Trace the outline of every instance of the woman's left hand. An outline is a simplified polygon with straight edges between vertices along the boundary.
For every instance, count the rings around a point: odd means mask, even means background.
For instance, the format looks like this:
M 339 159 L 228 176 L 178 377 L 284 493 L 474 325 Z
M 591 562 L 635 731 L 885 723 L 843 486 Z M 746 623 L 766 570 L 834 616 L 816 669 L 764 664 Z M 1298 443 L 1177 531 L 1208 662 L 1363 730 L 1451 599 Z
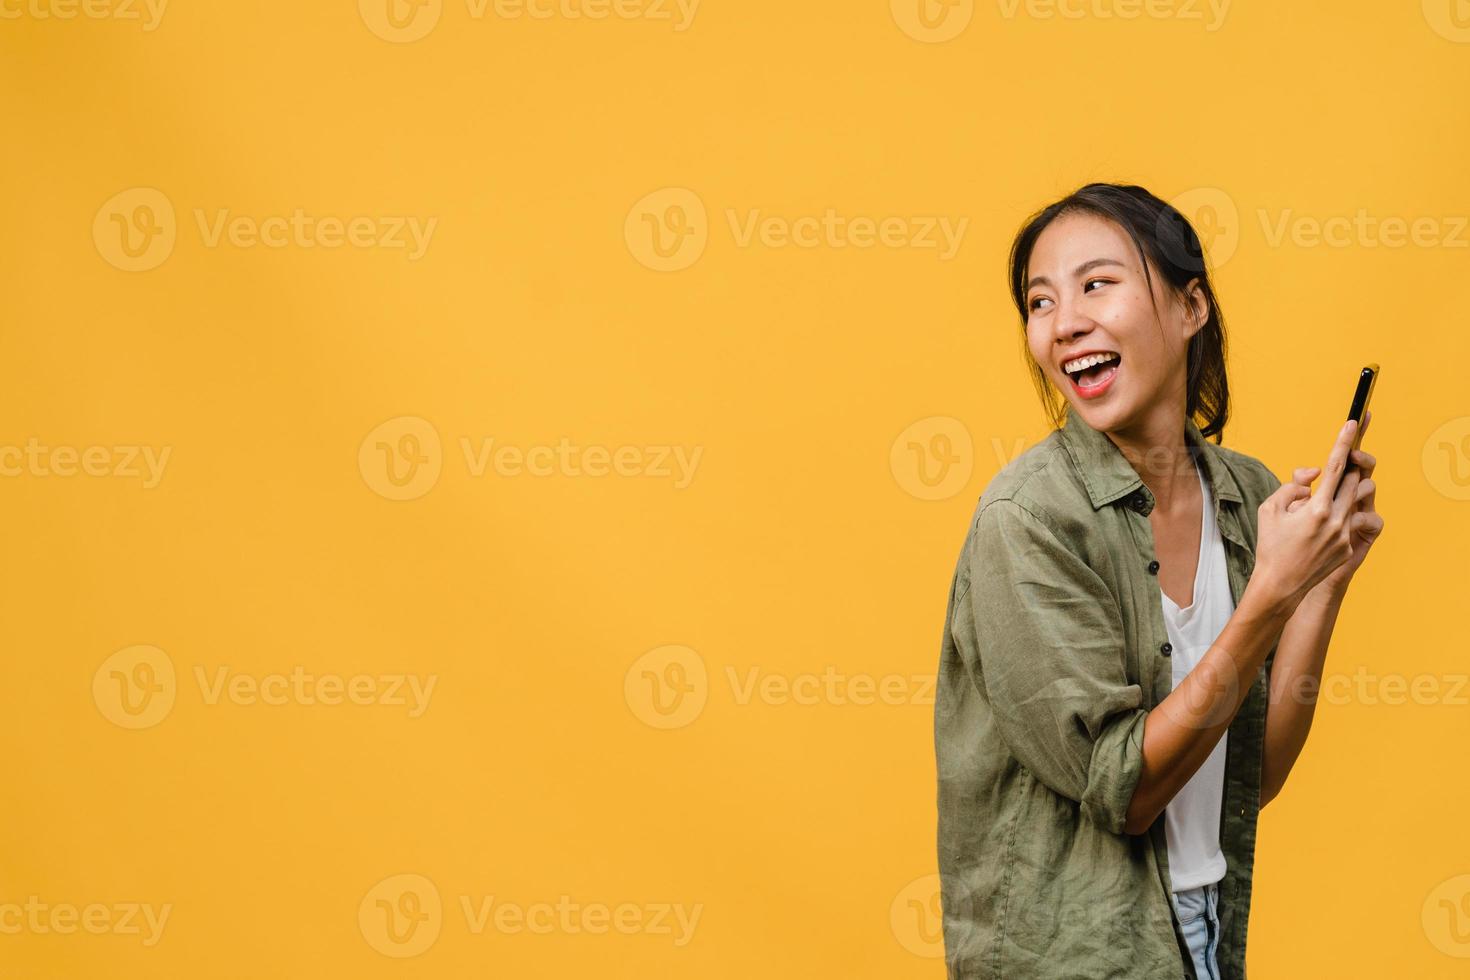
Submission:
M 1352 551 L 1348 559 L 1308 593 L 1307 598 L 1323 604 L 1341 602 L 1354 574 L 1364 561 L 1371 546 L 1376 541 L 1384 527 L 1383 517 L 1376 512 L 1376 485 L 1371 478 L 1376 466 L 1376 457 L 1360 449 L 1351 453 L 1349 461 L 1357 467 L 1359 477 L 1355 489 L 1355 505 L 1350 520 Z M 1321 471 L 1320 467 L 1297 468 L 1292 476 L 1294 481 L 1308 488 Z M 1371 411 L 1366 413 L 1362 428 L 1365 433 L 1372 417 Z M 1308 498 L 1303 498 L 1289 505 L 1288 511 L 1300 505 Z

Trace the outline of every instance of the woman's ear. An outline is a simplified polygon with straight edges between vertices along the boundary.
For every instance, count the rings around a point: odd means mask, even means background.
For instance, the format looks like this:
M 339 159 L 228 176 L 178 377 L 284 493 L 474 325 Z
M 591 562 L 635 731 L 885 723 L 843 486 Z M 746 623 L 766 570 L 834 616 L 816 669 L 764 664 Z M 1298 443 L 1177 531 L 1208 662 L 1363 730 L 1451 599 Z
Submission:
M 1183 292 L 1184 302 L 1186 341 L 1192 338 L 1203 326 L 1208 319 L 1210 312 L 1210 306 L 1208 298 L 1200 284 L 1200 278 L 1195 278 L 1186 285 Z

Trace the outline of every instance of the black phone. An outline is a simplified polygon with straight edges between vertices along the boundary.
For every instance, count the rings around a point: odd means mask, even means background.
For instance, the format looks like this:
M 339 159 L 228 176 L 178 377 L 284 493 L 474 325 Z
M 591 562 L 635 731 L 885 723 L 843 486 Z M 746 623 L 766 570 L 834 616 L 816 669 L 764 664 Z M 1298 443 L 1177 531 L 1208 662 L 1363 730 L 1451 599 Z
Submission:
M 1362 426 L 1379 372 L 1379 364 L 1374 362 L 1362 368 L 1357 381 L 1348 416 L 1349 420 L 1356 420 L 1359 424 L 1352 447 L 1355 450 L 1360 448 L 1362 437 Z M 1355 465 L 1349 462 L 1348 467 Z

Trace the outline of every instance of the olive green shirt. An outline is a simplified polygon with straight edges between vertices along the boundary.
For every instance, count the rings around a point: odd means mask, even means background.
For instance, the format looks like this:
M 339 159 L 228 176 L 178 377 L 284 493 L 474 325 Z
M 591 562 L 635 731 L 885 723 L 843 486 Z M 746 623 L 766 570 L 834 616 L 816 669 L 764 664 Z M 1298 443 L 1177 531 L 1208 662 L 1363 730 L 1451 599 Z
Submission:
M 935 709 L 939 860 L 946 964 L 949 978 L 1189 978 L 1193 971 L 1171 903 L 1165 822 L 1161 815 L 1143 835 L 1124 833 L 1125 816 L 1140 775 L 1145 715 L 1172 691 L 1172 672 L 1150 514 L 1155 500 L 1131 463 L 1106 435 L 1089 427 L 1069 404 L 1066 422 L 995 475 L 979 499 L 952 582 L 943 639 Z M 1219 964 L 1223 980 L 1243 980 L 1270 666 L 1274 645 L 1228 733 L 1220 834 L 1228 871 L 1219 885 Z M 1184 435 L 1211 485 L 1233 599 L 1238 604 L 1253 568 L 1258 507 L 1281 483 L 1259 460 L 1208 441 L 1189 420 Z

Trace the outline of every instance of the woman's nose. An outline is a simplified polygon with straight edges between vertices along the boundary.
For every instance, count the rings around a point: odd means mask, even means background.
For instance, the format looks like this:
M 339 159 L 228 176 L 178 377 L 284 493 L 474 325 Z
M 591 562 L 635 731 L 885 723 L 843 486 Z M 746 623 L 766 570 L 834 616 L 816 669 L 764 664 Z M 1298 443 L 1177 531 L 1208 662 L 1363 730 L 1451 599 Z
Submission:
M 1059 301 L 1053 320 L 1056 337 L 1059 341 L 1070 341 L 1091 331 L 1095 325 L 1091 318 L 1081 311 L 1077 303 L 1064 299 Z

